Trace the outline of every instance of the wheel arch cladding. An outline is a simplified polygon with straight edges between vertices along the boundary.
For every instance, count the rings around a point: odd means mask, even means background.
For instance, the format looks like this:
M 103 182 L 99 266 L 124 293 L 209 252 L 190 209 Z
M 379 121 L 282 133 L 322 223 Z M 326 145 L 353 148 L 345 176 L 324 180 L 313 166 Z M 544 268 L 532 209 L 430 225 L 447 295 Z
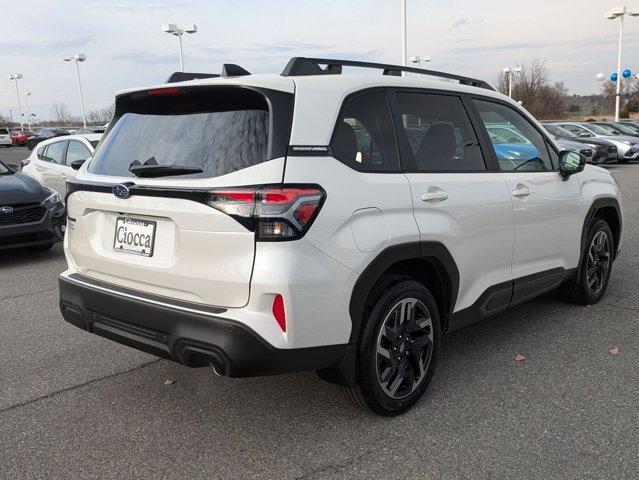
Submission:
M 366 306 L 374 286 L 384 275 L 391 274 L 405 275 L 420 281 L 431 291 L 437 302 L 443 330 L 448 317 L 452 312 L 456 303 L 459 285 L 459 271 L 453 257 L 445 246 L 438 242 L 415 242 L 392 246 L 385 249 L 371 262 L 358 279 L 353 290 L 349 307 L 352 324 L 352 328 L 349 343 L 356 343 L 359 337 L 360 329 Z
M 620 207 L 618 200 L 611 197 L 595 199 L 586 214 L 582 232 L 581 239 L 580 260 L 586 252 L 586 239 L 588 230 L 594 218 L 601 218 L 607 222 L 613 234 L 614 248 L 614 257 L 616 258 L 621 239 L 622 226 L 622 219 Z

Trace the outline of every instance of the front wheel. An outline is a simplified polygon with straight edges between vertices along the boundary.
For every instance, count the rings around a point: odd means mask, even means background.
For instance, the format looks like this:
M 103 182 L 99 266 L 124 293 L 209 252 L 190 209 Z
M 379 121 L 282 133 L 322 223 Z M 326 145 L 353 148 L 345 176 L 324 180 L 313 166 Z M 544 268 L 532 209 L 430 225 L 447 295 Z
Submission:
M 614 244 L 613 235 L 607 221 L 596 217 L 589 228 L 586 239 L 586 249 L 579 267 L 579 275 L 576 281 L 567 281 L 559 287 L 560 296 L 570 302 L 582 305 L 590 305 L 598 302 L 603 296 L 607 288 L 611 272 L 614 255 Z
M 421 398 L 431 380 L 438 358 L 441 331 L 440 320 L 435 300 L 423 284 L 405 277 L 391 277 L 382 281 L 383 288 L 377 288 L 378 296 L 374 295 L 367 308 L 357 349 L 357 363 L 356 386 L 343 388 L 346 397 L 358 406 L 383 416 L 395 416 L 407 410 Z

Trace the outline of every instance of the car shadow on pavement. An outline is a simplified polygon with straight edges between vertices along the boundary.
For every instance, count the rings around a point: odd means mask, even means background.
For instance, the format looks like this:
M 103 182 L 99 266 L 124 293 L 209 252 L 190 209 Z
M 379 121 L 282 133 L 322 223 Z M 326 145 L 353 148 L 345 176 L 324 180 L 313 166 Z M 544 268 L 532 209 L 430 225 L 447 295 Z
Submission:
M 43 251 L 34 251 L 26 248 L 20 249 L 0 250 L 0 269 L 10 268 L 10 267 L 35 265 L 44 262 L 59 261 L 64 258 L 64 254 L 61 244 L 58 243 L 49 250 Z
M 444 401 L 449 394 L 457 395 L 474 388 L 473 384 L 481 377 L 484 384 L 494 380 L 494 387 L 501 387 L 504 379 L 516 365 L 515 356 L 546 348 L 557 336 L 567 312 L 578 311 L 578 307 L 564 304 L 551 292 L 527 304 L 451 333 L 444 337 L 440 359 L 433 381 L 424 399 L 406 417 L 432 408 L 434 402 Z M 360 411 L 343 400 L 337 386 L 321 381 L 313 373 L 242 379 L 232 379 L 215 376 L 212 369 L 190 369 L 168 362 L 162 362 L 157 366 L 176 383 L 169 385 L 178 391 L 184 388 L 189 394 L 182 398 L 176 397 L 176 407 L 187 399 L 191 408 L 201 408 L 203 404 L 225 416 L 258 423 L 280 411 L 297 418 L 306 416 L 347 419 L 355 421 L 364 417 L 369 421 L 372 415 Z M 163 396 L 168 390 L 163 389 L 158 392 Z

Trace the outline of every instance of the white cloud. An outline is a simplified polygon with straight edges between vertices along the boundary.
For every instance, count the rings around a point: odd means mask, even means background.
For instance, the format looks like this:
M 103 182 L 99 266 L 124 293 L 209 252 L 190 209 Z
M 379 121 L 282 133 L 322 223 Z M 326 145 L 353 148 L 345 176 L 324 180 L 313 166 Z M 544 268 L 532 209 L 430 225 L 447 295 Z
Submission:
M 222 63 L 238 63 L 252 72 L 281 71 L 289 57 L 300 55 L 356 58 L 395 63 L 400 62 L 400 2 L 384 0 L 326 0 L 319 2 L 312 0 L 246 0 L 231 2 L 226 0 L 33 0 L 30 4 L 31 15 L 12 8 L 4 12 L 3 35 L 0 41 L 0 64 L 4 74 L 18 72 L 25 74 L 20 87 L 33 91 L 31 102 L 40 117 L 48 116 L 49 105 L 55 101 L 65 101 L 74 112 L 79 112 L 75 77 L 71 65 L 62 62 L 62 56 L 79 52 L 86 53 L 88 59 L 81 67 L 87 108 L 97 108 L 110 104 L 115 90 L 139 85 L 156 84 L 164 79 L 179 66 L 176 39 L 160 31 L 163 23 L 198 23 L 199 33 L 184 37 L 185 66 L 188 71 L 220 72 Z M 483 78 L 491 82 L 501 67 L 538 57 L 547 60 L 553 80 L 565 80 L 570 92 L 589 93 L 599 89 L 594 73 L 612 71 L 615 67 L 617 25 L 601 18 L 605 6 L 579 0 L 482 0 L 419 1 L 408 0 L 408 19 L 409 55 L 429 55 L 433 57 L 430 67 Z M 639 19 L 629 19 L 626 25 L 624 67 L 639 71 L 639 61 L 635 53 L 639 44 Z M 15 92 L 9 82 L 0 78 L 0 111 L 4 113 L 15 105 Z

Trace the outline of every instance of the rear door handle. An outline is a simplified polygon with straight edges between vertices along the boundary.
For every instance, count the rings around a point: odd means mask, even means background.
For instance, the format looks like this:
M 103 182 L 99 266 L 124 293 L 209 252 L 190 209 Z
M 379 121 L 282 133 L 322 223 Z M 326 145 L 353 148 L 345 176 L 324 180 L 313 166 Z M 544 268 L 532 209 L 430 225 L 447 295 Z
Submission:
M 430 202 L 443 201 L 448 199 L 448 194 L 442 190 L 438 189 L 430 192 L 422 193 L 420 197 L 422 201 L 426 202 Z
M 529 196 L 531 192 L 530 192 L 529 188 L 522 184 L 517 184 L 516 189 L 512 191 L 512 195 L 516 197 L 525 197 Z

